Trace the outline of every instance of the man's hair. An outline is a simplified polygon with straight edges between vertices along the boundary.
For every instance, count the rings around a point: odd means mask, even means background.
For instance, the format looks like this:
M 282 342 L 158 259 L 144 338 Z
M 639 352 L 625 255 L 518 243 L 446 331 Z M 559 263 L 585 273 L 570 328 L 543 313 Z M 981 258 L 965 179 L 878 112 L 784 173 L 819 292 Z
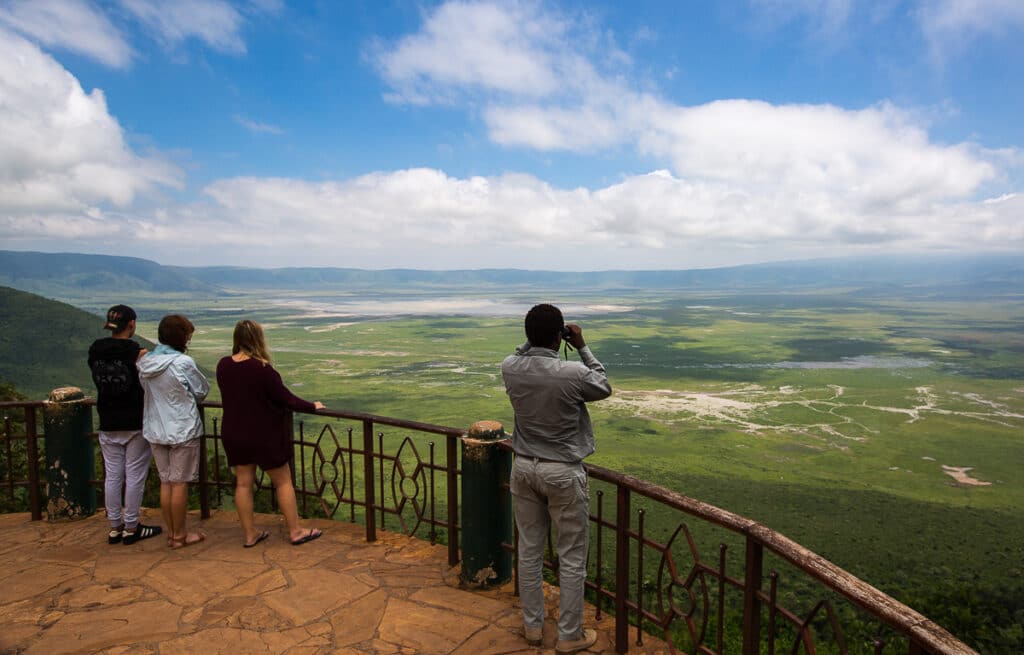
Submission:
M 548 304 L 538 304 L 530 309 L 525 318 L 525 330 L 527 338 L 532 346 L 548 347 L 560 341 L 561 331 L 564 326 L 564 320 L 561 311 L 555 306 Z
M 158 338 L 159 342 L 171 347 L 180 352 L 185 352 L 190 338 L 195 329 L 192 323 L 183 315 L 176 314 L 165 316 L 160 322 L 158 328 Z
M 109 330 L 116 334 L 124 331 L 128 326 L 131 321 L 136 320 L 136 313 L 131 307 L 121 304 L 110 307 L 107 313 L 106 323 L 103 328 Z

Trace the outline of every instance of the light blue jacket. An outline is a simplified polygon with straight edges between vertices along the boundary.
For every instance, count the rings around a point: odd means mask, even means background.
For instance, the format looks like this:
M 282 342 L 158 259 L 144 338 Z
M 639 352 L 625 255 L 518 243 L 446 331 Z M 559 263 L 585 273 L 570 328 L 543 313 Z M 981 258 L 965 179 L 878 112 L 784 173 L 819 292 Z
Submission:
M 209 382 L 200 371 L 192 358 L 161 343 L 157 348 L 137 361 L 140 382 L 145 394 L 143 418 L 143 437 L 153 444 L 172 445 L 181 444 L 204 435 L 203 426 L 197 403 L 206 397 L 210 388 Z

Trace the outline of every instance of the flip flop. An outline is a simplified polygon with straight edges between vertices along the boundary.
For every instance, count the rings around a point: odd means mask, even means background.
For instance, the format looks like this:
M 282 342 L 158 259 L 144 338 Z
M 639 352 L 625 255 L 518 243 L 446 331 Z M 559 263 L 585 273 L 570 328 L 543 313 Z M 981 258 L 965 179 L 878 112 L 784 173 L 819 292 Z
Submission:
M 298 546 L 314 540 L 319 538 L 323 533 L 323 531 L 314 528 L 309 531 L 306 535 L 296 540 L 292 540 L 291 543 L 294 546 Z
M 270 536 L 270 533 L 266 531 L 261 531 L 258 535 L 256 539 L 251 543 L 247 543 L 243 544 L 243 548 L 250 548 L 254 547 L 264 540 Z

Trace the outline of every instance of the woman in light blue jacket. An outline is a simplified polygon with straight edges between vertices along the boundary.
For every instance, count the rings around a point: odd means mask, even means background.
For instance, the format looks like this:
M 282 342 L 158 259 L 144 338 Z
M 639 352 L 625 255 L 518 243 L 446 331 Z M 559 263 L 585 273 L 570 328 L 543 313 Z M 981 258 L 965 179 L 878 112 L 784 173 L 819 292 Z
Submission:
M 178 548 L 202 542 L 206 534 L 187 532 L 186 520 L 188 484 L 196 479 L 199 465 L 200 439 L 204 433 L 198 405 L 209 393 L 209 383 L 192 358 L 184 354 L 194 330 L 193 324 L 183 315 L 167 315 L 161 321 L 158 328 L 159 345 L 137 362 L 140 381 L 145 393 L 143 420 L 143 436 L 151 445 L 161 481 L 161 509 L 168 533 L 168 546 Z

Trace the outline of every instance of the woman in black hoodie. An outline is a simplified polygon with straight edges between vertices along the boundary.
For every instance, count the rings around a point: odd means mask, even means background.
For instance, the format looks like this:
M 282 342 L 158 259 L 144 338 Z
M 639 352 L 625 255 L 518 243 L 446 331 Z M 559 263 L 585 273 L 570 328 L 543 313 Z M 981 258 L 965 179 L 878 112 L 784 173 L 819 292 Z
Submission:
M 163 530 L 158 526 L 149 526 L 139 523 L 141 502 L 151 459 L 150 445 L 142 436 L 144 394 L 139 381 L 136 362 L 146 352 L 133 338 L 136 326 L 136 315 L 133 309 L 124 305 L 116 305 L 108 310 L 105 329 L 112 331 L 112 335 L 95 341 L 89 349 L 88 362 L 98 394 L 97 407 L 100 421 L 99 440 L 105 464 L 104 500 L 110 527 L 108 542 L 129 544 L 160 534 Z

